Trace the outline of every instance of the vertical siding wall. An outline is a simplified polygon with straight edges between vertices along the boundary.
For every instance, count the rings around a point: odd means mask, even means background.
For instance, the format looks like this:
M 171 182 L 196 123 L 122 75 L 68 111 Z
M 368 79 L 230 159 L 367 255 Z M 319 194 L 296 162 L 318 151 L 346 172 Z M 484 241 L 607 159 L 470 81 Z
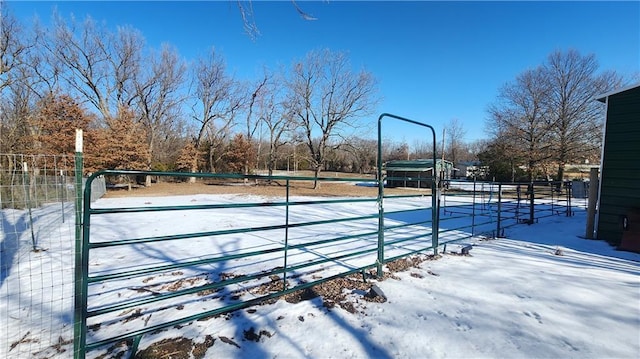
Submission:
M 604 147 L 602 177 L 597 238 L 606 240 L 610 243 L 616 245 L 620 244 L 623 229 L 621 218 L 634 208 L 640 209 L 640 146 L 640 86 L 612 95 L 608 97 L 607 120 Z M 640 225 L 640 223 L 631 225 Z

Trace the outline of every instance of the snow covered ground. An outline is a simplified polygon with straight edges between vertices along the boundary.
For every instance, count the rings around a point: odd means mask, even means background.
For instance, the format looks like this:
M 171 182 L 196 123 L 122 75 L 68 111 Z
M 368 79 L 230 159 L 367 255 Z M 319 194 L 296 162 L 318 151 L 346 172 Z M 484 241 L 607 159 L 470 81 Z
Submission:
M 545 218 L 533 225 L 518 225 L 508 229 L 505 238 L 495 240 L 467 239 L 462 243 L 474 245 L 470 256 L 447 254 L 381 281 L 373 281 L 387 296 L 387 302 L 377 303 L 363 300 L 363 292 L 356 290 L 346 294 L 356 309 L 354 314 L 338 307 L 327 309 L 319 298 L 294 304 L 279 300 L 274 304 L 251 307 L 223 316 L 195 322 L 143 337 L 140 347 L 141 351 L 160 340 L 183 337 L 201 344 L 199 351 L 187 349 L 194 356 L 233 358 L 461 358 L 477 357 L 576 358 L 636 358 L 640 353 L 640 254 L 616 251 L 601 241 L 589 241 L 579 237 L 584 233 L 585 213 L 578 210 L 573 217 L 559 216 Z M 62 358 L 71 357 L 70 329 L 72 325 L 72 286 L 63 286 L 64 293 L 47 293 L 49 282 L 59 280 L 50 275 L 26 281 L 20 268 L 14 267 L 3 280 L 0 293 L 10 299 L 0 301 L 1 329 L 7 333 L 2 335 L 0 353 L 9 358 L 37 357 Z M 97 242 L 118 237 L 143 237 L 152 233 L 178 233 L 191 230 L 205 231 L 219 225 L 234 228 L 252 223 L 268 225 L 269 212 L 244 212 L 240 208 L 236 213 L 218 216 L 178 217 L 175 213 L 167 216 L 152 212 L 125 218 L 104 216 L 94 222 Z M 159 263 L 173 259 L 194 258 L 194 250 L 201 253 L 211 249 L 198 242 L 187 248 L 172 248 L 170 254 L 150 250 L 145 247 L 93 257 L 90 263 L 92 271 L 101 273 L 135 267 L 140 254 Z M 198 196 L 98 200 L 97 207 L 120 207 L 131 201 L 151 205 L 181 201 L 186 204 L 227 201 L 231 202 L 265 200 L 248 197 L 202 195 Z M 48 251 L 26 254 L 38 258 L 31 262 L 30 274 L 46 273 L 73 262 L 73 241 L 64 245 L 46 245 Z M 330 218 L 338 213 L 355 216 L 376 212 L 376 203 L 328 205 L 292 214 L 293 219 Z M 273 235 L 242 242 L 231 235 L 218 249 L 248 250 L 239 243 L 258 249 L 277 244 L 278 232 Z M 121 297 L 124 292 L 107 284 L 92 291 L 94 306 L 106 305 Z M 24 322 L 46 308 L 52 315 L 39 315 L 38 321 L 53 321 L 46 329 L 24 330 Z M 365 231 L 369 223 L 361 221 L 344 228 L 333 225 L 335 231 Z M 20 301 L 22 308 L 11 307 L 26 287 L 39 295 Z M 322 248 L 293 256 L 301 261 L 326 254 Z M 93 331 L 101 335 L 116 333 L 126 325 L 116 324 Z M 21 215 L 4 215 L 3 240 L 7 238 L 6 228 Z M 225 270 L 241 271 L 255 265 L 239 262 Z M 66 224 L 55 231 L 73 238 L 73 228 Z M 302 241 L 312 234 L 303 230 L 292 233 L 294 239 Z M 200 310 L 198 302 L 191 302 L 179 314 Z M 22 246 L 29 246 L 30 238 L 27 230 L 18 239 Z M 356 265 L 369 258 L 355 258 L 342 266 Z M 417 243 L 407 243 L 394 250 L 410 250 Z M 459 246 L 449 245 L 446 252 L 459 251 Z M 260 268 L 274 268 L 272 263 L 262 262 Z M 32 349 L 35 340 L 48 345 Z M 95 356 L 106 353 L 98 350 L 89 354 Z M 403 206 L 390 204 L 389 209 L 398 209 Z M 167 320 L 156 315 L 151 320 Z

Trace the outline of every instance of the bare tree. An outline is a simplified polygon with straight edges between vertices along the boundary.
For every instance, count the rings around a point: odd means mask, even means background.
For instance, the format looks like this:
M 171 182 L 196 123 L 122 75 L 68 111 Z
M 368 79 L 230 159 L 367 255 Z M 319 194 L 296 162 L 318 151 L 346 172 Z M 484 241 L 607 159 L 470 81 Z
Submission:
M 266 84 L 264 90 L 258 100 L 259 116 L 261 122 L 266 128 L 268 139 L 267 163 L 268 175 L 272 175 L 282 147 L 292 142 L 294 138 L 295 123 L 292 121 L 293 116 L 289 108 L 287 109 L 283 98 L 282 87 L 282 77 L 278 76 L 272 76 Z
M 246 139 L 253 148 L 253 152 L 257 158 L 253 159 L 246 158 L 245 165 L 244 174 L 248 174 L 250 169 L 249 163 L 252 162 L 257 167 L 259 157 L 260 157 L 262 141 L 261 142 L 262 131 L 258 131 L 261 129 L 261 114 L 260 114 L 264 98 L 269 95 L 268 92 L 274 90 L 269 88 L 269 84 L 272 82 L 273 76 L 267 69 L 263 69 L 263 75 L 256 81 L 248 85 L 248 97 L 246 100 Z M 255 139 L 256 132 L 258 132 L 259 140 Z
M 407 160 L 411 160 L 412 156 L 410 156 L 416 152 L 412 153 L 409 144 L 404 140 L 397 142 L 386 143 L 385 150 L 383 156 L 383 161 Z
M 21 81 L 15 81 L 3 90 L 0 99 L 0 153 L 26 153 L 29 144 L 22 140 L 29 134 L 29 119 L 34 115 L 32 91 Z
M 253 139 L 255 134 L 259 127 L 260 121 L 259 116 L 255 116 L 256 107 L 259 107 L 263 101 L 264 97 L 268 96 L 268 91 L 273 91 L 274 89 L 268 85 L 273 81 L 273 74 L 270 73 L 265 69 L 262 76 L 255 82 L 249 85 L 250 92 L 246 103 L 247 112 L 246 117 L 246 138 L 250 141 Z
M 28 118 L 31 114 L 33 103 L 27 80 L 24 75 L 25 52 L 29 49 L 24 42 L 24 32 L 18 21 L 8 10 L 4 3 L 0 1 L 0 153 L 15 153 L 15 151 L 22 151 L 24 143 L 20 140 L 28 133 Z
M 159 53 L 152 53 L 146 62 L 149 63 L 148 71 L 137 72 L 134 83 L 136 87 L 136 105 L 140 115 L 140 119 L 146 130 L 148 147 L 151 154 L 151 163 L 161 163 L 166 161 L 167 157 L 175 157 L 165 153 L 167 148 L 172 148 L 170 142 L 175 142 L 176 138 L 181 136 L 175 134 L 180 128 L 181 107 L 185 99 L 180 92 L 185 76 L 186 67 L 175 49 L 165 44 Z
M 138 94 L 136 90 L 134 80 L 140 70 L 141 54 L 145 41 L 139 32 L 131 28 L 119 28 L 115 34 L 108 31 L 105 27 L 95 23 L 91 18 L 87 18 L 82 24 L 78 24 L 73 18 L 67 23 L 61 16 L 55 16 L 53 28 L 48 31 L 48 36 L 39 36 L 40 44 L 46 49 L 56 71 L 65 82 L 79 97 L 88 102 L 100 112 L 105 120 L 112 118 L 120 108 L 125 107 L 130 108 Z
M 352 171 L 362 174 L 372 172 L 376 166 L 377 156 L 377 140 L 367 139 L 356 137 L 349 139 L 342 148 L 351 155 L 351 163 Z
M 544 162 L 552 157 L 550 140 L 552 125 L 548 120 L 547 108 L 550 91 L 549 84 L 544 75 L 541 67 L 526 71 L 517 77 L 515 81 L 507 84 L 500 89 L 498 103 L 494 104 L 489 108 L 490 120 L 490 128 L 495 138 L 515 146 L 514 150 L 521 153 L 521 157 L 526 158 L 526 163 L 528 179 L 533 180 L 534 176 Z
M 23 30 L 15 17 L 9 13 L 5 5 L 0 2 L 0 91 L 11 84 L 13 80 L 12 72 L 15 71 L 18 66 L 23 63 L 23 56 L 28 47 L 24 40 Z
M 193 117 L 199 128 L 195 143 L 196 148 L 201 149 L 206 140 L 209 171 L 215 172 L 215 163 L 224 156 L 224 142 L 228 139 L 235 122 L 237 114 L 244 104 L 236 81 L 226 73 L 226 65 L 224 59 L 212 48 L 207 57 L 199 59 L 193 68 L 192 78 L 193 82 L 193 96 L 197 103 L 192 107 Z
M 311 157 L 310 162 L 317 179 L 324 163 L 327 149 L 340 144 L 343 137 L 347 135 L 346 131 L 358 126 L 357 119 L 370 113 L 376 100 L 376 82 L 372 74 L 363 70 L 356 73 L 352 72 L 346 52 L 333 52 L 326 49 L 309 52 L 304 60 L 294 64 L 288 86 L 289 90 L 288 102 L 296 122 L 303 132 L 303 137 Z M 315 181 L 314 188 L 318 188 L 318 181 Z
M 463 126 L 462 122 L 456 118 L 452 118 L 445 126 L 445 158 L 451 161 L 455 166 L 464 154 L 465 150 L 464 136 L 466 135 L 466 131 Z
M 549 102 L 549 119 L 553 126 L 553 147 L 554 159 L 557 163 L 557 180 L 563 180 L 565 165 L 571 161 L 575 161 L 591 155 L 600 148 L 602 132 L 603 108 L 600 104 L 593 100 L 596 96 L 620 86 L 622 79 L 614 72 L 597 73 L 599 65 L 594 54 L 583 56 L 576 50 L 570 50 L 566 52 L 557 51 L 549 55 L 544 67 L 544 75 L 550 83 Z
M 432 142 L 422 139 L 414 139 L 412 144 L 410 147 L 411 152 L 409 157 L 416 159 L 427 159 L 433 157 L 433 146 Z
M 519 140 L 514 137 L 498 138 L 493 138 L 495 139 L 482 141 L 484 143 L 478 143 L 479 146 L 477 155 L 482 165 L 488 167 L 488 172 L 481 170 L 475 173 L 474 175 L 486 180 L 501 181 L 509 181 L 513 182 L 520 179 L 523 172 L 519 167 L 521 163 L 527 159 L 520 157 L 523 153 L 519 148 Z

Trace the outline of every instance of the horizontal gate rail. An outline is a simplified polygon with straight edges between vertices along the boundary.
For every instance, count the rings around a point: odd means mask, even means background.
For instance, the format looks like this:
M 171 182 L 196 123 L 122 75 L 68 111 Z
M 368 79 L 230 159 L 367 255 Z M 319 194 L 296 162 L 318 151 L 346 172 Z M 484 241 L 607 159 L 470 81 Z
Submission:
M 372 182 L 366 178 L 305 177 L 180 173 L 105 170 L 95 173 L 86 180 L 85 199 L 91 196 L 91 182 L 97 178 L 107 178 L 112 181 L 139 176 L 152 176 L 177 178 L 198 177 L 204 180 L 250 180 L 258 182 L 283 181 L 284 200 L 243 203 L 215 203 L 179 205 L 117 206 L 107 208 L 85 201 L 82 218 L 81 273 L 76 279 L 81 288 L 79 307 L 75 308 L 86 337 L 75 353 L 77 358 L 84 358 L 88 352 L 126 341 L 132 357 L 143 335 L 163 329 L 246 307 L 353 273 L 361 273 L 401 257 L 433 249 L 433 232 L 426 227 L 434 227 L 432 219 L 395 223 L 384 229 L 390 231 L 408 228 L 409 234 L 393 233 L 383 245 L 392 251 L 393 257 L 379 259 L 380 250 L 378 241 L 380 216 L 400 216 L 413 211 L 431 211 L 428 203 L 431 196 L 420 195 L 376 196 L 361 198 L 324 198 L 305 200 L 289 196 L 293 181 Z M 122 234 L 100 234 L 109 231 L 109 223 L 151 214 L 158 216 L 189 213 L 203 218 L 204 227 L 200 230 L 176 228 L 174 232 L 148 236 L 149 228 Z M 144 248 L 158 252 L 182 243 L 188 247 L 195 239 L 215 244 L 219 249 L 195 257 L 188 255 L 178 259 L 165 252 L 167 260 L 136 261 L 105 269 L 90 266 L 92 258 L 98 260 L 113 253 L 127 253 Z M 143 328 L 139 323 L 129 325 L 118 334 L 107 338 L 100 334 L 100 326 L 126 322 L 122 314 L 134 311 L 148 317 L 179 305 L 189 305 L 203 298 L 207 300 L 206 308 L 198 313 L 160 323 L 153 321 Z M 273 211 L 268 220 L 249 223 L 236 228 L 221 228 L 211 219 L 238 211 L 254 210 Z M 315 206 L 347 206 L 354 203 L 361 204 L 372 203 L 371 212 L 338 212 L 328 218 L 313 218 L 303 212 Z M 195 284 L 170 291 L 159 289 L 153 292 L 143 283 L 149 278 L 166 276 L 181 272 L 180 279 L 193 280 Z M 383 200 L 404 201 L 413 198 L 418 201 L 414 208 L 382 212 L 377 211 Z M 271 285 L 267 292 L 256 297 L 241 298 L 241 294 L 267 284 Z M 257 243 L 229 251 L 223 250 L 224 243 L 247 240 Z M 116 294 L 113 301 L 95 302 L 102 296 Z M 245 268 L 240 264 L 248 260 L 262 267 Z M 129 296 L 120 296 L 123 290 L 127 293 L 138 292 Z M 324 271 L 320 278 L 313 275 L 320 270 Z
M 440 226 L 445 226 L 448 230 L 440 230 L 442 244 L 447 241 L 446 233 L 471 229 L 468 237 L 480 234 L 488 234 L 494 237 L 504 236 L 505 230 L 520 224 L 532 224 L 544 218 L 563 214 L 567 216 L 573 215 L 571 196 L 571 182 L 547 181 L 521 182 L 488 182 L 461 180 L 451 180 L 443 193 L 443 203 L 442 210 L 444 215 L 441 219 Z M 447 222 L 455 222 L 466 217 L 471 217 L 471 222 L 460 226 L 448 226 Z
M 92 198 L 92 181 L 100 178 L 122 179 L 146 176 L 180 179 L 197 178 L 218 183 L 227 181 L 265 183 L 279 182 L 284 193 L 273 200 L 243 203 L 223 203 L 222 197 L 216 197 L 216 203 L 180 205 L 136 205 L 105 208 L 85 200 L 77 227 L 81 229 L 77 249 L 75 327 L 83 329 L 76 333 L 75 358 L 84 358 L 88 352 L 124 342 L 133 358 L 143 336 L 171 327 L 237 310 L 354 273 L 362 273 L 364 280 L 368 270 L 375 269 L 378 277 L 382 277 L 383 264 L 429 250 L 438 255 L 438 247 L 485 233 L 492 233 L 495 238 L 504 235 L 505 228 L 522 223 L 534 224 L 539 218 L 564 213 L 571 216 L 571 184 L 543 182 L 517 183 L 488 183 L 443 181 L 436 172 L 435 132 L 432 126 L 390 114 L 382 114 L 378 119 L 378 164 L 376 181 L 366 178 L 308 177 L 106 170 L 95 173 L 87 179 L 83 198 Z M 387 177 L 383 170 L 381 143 L 382 120 L 387 118 L 410 123 L 428 129 L 433 142 L 434 168 L 429 175 L 413 177 Z M 378 195 L 362 198 L 339 198 L 303 200 L 290 196 L 293 183 L 306 182 L 376 183 Z M 122 233 L 111 229 L 120 220 L 150 214 L 162 221 L 176 220 L 190 212 L 202 217 L 197 229 L 177 225 L 164 233 L 150 233 L 147 227 Z M 260 216 L 237 228 L 225 228 L 220 218 L 258 209 L 262 211 Z M 385 182 L 418 183 L 417 194 L 385 194 Z M 335 206 L 342 209 L 318 219 L 303 211 L 314 206 Z M 177 312 L 165 319 L 160 313 L 147 325 L 153 314 L 198 304 L 196 314 L 188 310 L 181 318 Z M 132 257 L 102 269 L 99 259 L 124 253 Z M 100 325 L 122 325 L 116 335 L 101 334 Z M 359 213 L 346 206 L 358 203 L 373 205 Z M 203 242 L 210 244 L 205 253 L 191 251 Z M 190 285 L 166 289 L 164 285 L 183 282 Z M 144 324 L 131 320 L 142 316 L 146 317 Z M 97 301 L 101 296 L 110 300 Z

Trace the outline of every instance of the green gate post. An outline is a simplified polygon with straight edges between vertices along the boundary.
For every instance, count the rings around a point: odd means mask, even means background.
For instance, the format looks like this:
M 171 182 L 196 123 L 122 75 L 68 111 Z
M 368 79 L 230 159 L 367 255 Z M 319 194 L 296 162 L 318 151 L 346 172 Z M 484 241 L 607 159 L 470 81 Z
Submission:
M 436 137 L 434 128 L 429 125 L 409 119 L 387 113 L 382 113 L 378 119 L 378 154 L 377 158 L 378 180 L 378 196 L 379 214 L 378 237 L 378 248 L 377 271 L 378 277 L 382 277 L 382 265 L 384 262 L 384 220 L 383 197 L 383 190 L 384 184 L 382 176 L 382 133 L 381 126 L 383 117 L 390 117 L 402 121 L 429 128 L 432 134 L 433 148 L 433 162 L 432 193 L 432 244 L 435 256 L 438 252 L 439 208 L 438 188 L 439 184 L 437 180 L 436 170 L 437 166 L 436 157 Z
M 573 215 L 572 210 L 571 197 L 572 199 L 572 188 L 573 182 L 569 181 L 567 181 L 566 183 L 565 181 L 567 201 L 567 207 L 566 216 L 571 216 Z
M 378 221 L 378 254 L 376 262 L 377 268 L 377 274 L 378 278 L 383 278 L 383 273 L 382 266 L 384 262 L 384 209 L 383 205 L 384 191 L 384 181 L 382 177 L 382 166 L 381 133 L 381 121 L 384 114 L 378 118 L 378 138 L 377 169 L 378 191 L 378 212 L 379 216 Z
M 290 190 L 290 181 L 288 178 L 286 181 L 286 194 L 285 217 L 285 221 L 284 256 L 283 282 L 283 291 L 287 289 L 287 273 L 288 251 L 289 247 L 288 243 L 289 235 L 289 224 Z
M 498 194 L 497 215 L 497 223 L 496 234 L 496 238 L 500 238 L 501 236 L 501 217 L 502 187 L 501 189 L 502 184 L 500 182 L 498 185 Z M 489 184 L 492 186 L 491 191 L 493 188 L 493 183 Z
M 528 191 L 530 196 L 529 211 L 529 225 L 533 224 L 535 219 L 534 211 L 535 207 L 535 202 L 534 204 L 535 198 L 534 185 L 532 181 L 529 185 L 529 191 Z
M 474 174 L 473 181 L 472 208 L 472 237 L 475 233 L 475 217 L 476 197 L 476 177 Z
M 439 229 L 439 217 L 440 195 L 440 183 L 435 176 L 436 171 L 435 170 L 436 166 L 434 161 L 434 180 L 432 183 L 432 233 L 432 240 L 433 252 L 434 256 L 438 256 L 438 251 L 439 239 L 438 235 Z
M 82 235 L 82 214 L 83 198 L 82 181 L 83 177 L 82 130 L 76 129 L 75 174 L 75 259 L 74 298 L 74 359 L 85 359 L 86 323 L 86 313 L 84 304 L 86 300 L 86 291 L 84 290 L 87 280 L 86 274 L 83 270 L 82 261 L 83 240 Z

